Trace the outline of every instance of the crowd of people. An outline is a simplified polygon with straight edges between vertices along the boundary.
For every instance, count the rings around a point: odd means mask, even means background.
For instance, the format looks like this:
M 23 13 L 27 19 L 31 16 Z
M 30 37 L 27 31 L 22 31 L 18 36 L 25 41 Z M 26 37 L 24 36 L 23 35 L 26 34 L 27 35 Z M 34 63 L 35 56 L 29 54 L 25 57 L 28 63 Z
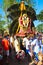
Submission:
M 7 59 L 6 60 L 7 63 L 9 61 L 9 57 L 12 51 L 13 51 L 17 52 L 15 54 L 16 59 L 20 61 L 22 59 L 26 56 L 27 56 L 29 64 L 31 61 L 32 63 L 33 58 L 34 59 L 38 62 L 39 61 L 38 57 L 38 53 L 41 52 L 43 55 L 43 34 L 37 33 L 36 35 L 30 34 L 32 35 L 28 34 L 27 36 L 27 33 L 25 37 L 14 36 L 16 35 L 12 34 L 11 36 L 6 32 L 4 32 L 3 37 L 1 33 L 0 35 L 0 60 L 3 58 Z M 2 50 L 1 52 L 1 48 L 2 46 Z M 1 55 L 2 52 L 2 57 Z

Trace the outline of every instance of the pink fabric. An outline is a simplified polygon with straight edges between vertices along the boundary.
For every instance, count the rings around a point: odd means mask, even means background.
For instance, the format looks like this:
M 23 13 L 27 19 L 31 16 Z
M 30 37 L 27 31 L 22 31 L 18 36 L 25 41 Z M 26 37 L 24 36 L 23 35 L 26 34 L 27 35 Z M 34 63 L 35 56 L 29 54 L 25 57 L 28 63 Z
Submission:
M 28 25 L 27 31 L 26 29 L 24 32 L 23 25 L 22 17 L 20 15 L 19 20 L 19 24 L 20 28 L 19 33 L 15 34 L 18 36 L 23 36 L 24 35 L 25 37 L 25 33 L 31 33 L 31 21 Z
M 19 17 L 19 24 L 20 26 L 23 25 L 22 17 Z

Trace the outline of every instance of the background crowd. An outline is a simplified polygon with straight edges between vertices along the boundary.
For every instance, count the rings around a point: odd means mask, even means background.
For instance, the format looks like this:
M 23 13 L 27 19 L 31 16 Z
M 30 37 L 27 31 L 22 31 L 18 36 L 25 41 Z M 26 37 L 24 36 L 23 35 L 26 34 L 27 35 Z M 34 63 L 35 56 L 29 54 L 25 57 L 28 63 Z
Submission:
M 6 61 L 7 64 L 9 62 L 9 58 L 11 54 L 12 55 L 12 51 L 16 52 L 14 53 L 13 54 L 15 55 L 16 59 L 20 61 L 22 59 L 26 56 L 27 56 L 29 63 L 31 62 L 34 57 L 38 63 L 38 53 L 41 52 L 43 53 L 43 34 L 42 33 L 38 33 L 35 35 L 32 34 L 32 33 L 28 35 L 27 33 L 25 37 L 20 37 L 13 35 L 15 34 L 10 35 L 9 33 L 5 32 L 4 33 L 2 37 L 2 34 L 0 34 L 0 60 L 2 60 L 2 58 L 6 60 L 3 61 Z M 23 51 L 24 52 L 21 51 L 22 49 Z M 21 55 L 22 58 L 20 58 Z

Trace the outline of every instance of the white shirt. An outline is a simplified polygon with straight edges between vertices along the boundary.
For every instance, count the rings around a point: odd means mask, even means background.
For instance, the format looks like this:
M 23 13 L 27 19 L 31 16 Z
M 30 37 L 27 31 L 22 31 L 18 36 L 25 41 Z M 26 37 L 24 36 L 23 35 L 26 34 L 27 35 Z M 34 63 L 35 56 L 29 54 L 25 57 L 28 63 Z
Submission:
M 35 45 L 33 51 L 37 53 L 40 51 L 40 48 L 38 44 L 39 44 L 37 39 L 33 40 L 34 41 L 30 44 L 32 45 Z
M 34 39 L 31 43 L 31 45 L 35 45 L 37 43 L 37 39 Z
M 23 40 L 24 46 L 25 44 L 27 51 L 29 49 L 30 41 L 25 37 Z
M 38 45 L 37 44 L 34 48 L 34 52 L 39 53 L 40 49 Z

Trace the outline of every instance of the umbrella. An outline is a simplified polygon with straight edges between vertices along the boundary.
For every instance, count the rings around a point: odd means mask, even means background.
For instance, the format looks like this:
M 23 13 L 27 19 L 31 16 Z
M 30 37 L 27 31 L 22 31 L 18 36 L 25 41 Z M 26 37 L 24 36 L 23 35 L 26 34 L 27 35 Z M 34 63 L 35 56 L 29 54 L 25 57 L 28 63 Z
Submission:
M 16 16 L 14 15 L 19 16 L 21 12 L 20 7 L 20 3 L 18 4 L 14 4 L 7 9 L 8 12 L 10 12 L 9 16 L 11 13 L 11 16 L 15 16 L 14 17 Z M 33 19 L 31 20 L 36 20 L 37 18 L 36 19 L 36 14 L 35 10 L 31 7 L 30 8 L 27 4 L 26 6 L 25 4 L 26 10 L 22 10 L 22 13 L 26 13 Z

